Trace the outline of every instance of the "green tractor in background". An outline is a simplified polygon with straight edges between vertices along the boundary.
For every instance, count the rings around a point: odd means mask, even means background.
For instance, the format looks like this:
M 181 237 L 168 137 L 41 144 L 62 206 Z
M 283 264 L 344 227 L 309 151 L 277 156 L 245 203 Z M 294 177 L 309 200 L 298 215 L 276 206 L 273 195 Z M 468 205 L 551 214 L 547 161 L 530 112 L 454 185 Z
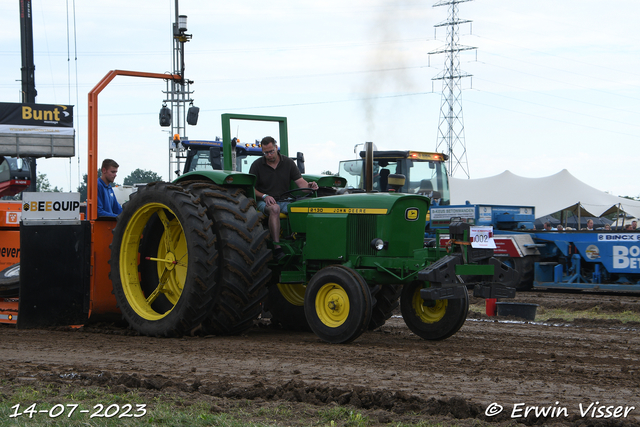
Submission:
M 140 188 L 124 206 L 116 226 L 111 247 L 111 278 L 118 306 L 131 327 L 142 334 L 152 336 L 178 336 L 194 333 L 224 335 L 242 333 L 261 315 L 263 302 L 276 322 L 288 329 L 309 329 L 329 343 L 348 343 L 367 330 L 382 325 L 399 303 L 404 321 L 414 333 L 427 340 L 445 339 L 458 331 L 466 319 L 469 304 L 466 285 L 458 281 L 458 275 L 481 276 L 488 279 L 474 287 L 474 294 L 484 297 L 513 297 L 514 291 L 499 284 L 513 272 L 490 256 L 493 251 L 469 247 L 468 224 L 453 224 L 450 231 L 454 243 L 451 249 L 424 247 L 424 219 L 429 207 L 429 198 L 419 195 L 367 192 L 359 194 L 330 195 L 347 182 L 341 177 L 303 175 L 307 181 L 316 181 L 324 197 L 308 190 L 292 189 L 288 215 L 281 215 L 283 258 L 273 259 L 268 229 L 261 214 L 255 208 L 254 192 L 255 176 L 233 171 L 230 120 L 253 120 L 279 123 L 280 153 L 288 156 L 287 123 L 284 117 L 223 114 L 223 170 L 192 171 L 184 174 L 172 183 L 159 182 Z M 403 175 L 389 176 L 390 185 L 402 185 Z M 372 149 L 368 144 L 368 164 L 371 171 Z M 372 181 L 370 176 L 366 189 L 370 190 Z

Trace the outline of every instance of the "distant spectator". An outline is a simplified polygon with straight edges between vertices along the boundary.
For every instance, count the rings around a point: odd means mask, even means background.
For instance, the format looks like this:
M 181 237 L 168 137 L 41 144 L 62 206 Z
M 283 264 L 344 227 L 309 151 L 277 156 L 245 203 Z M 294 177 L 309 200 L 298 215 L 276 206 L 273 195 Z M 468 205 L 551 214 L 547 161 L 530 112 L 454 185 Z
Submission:
M 548 221 L 543 224 L 543 226 L 545 231 L 555 231 L 556 229 L 552 227 L 551 223 Z
M 636 230 L 637 228 L 637 221 L 635 220 L 633 220 L 631 224 L 632 226 L 632 230 Z
M 625 226 L 625 230 L 630 231 L 632 231 L 633 230 L 632 225 L 633 224 L 628 224 Z
M 594 229 L 593 224 L 593 220 L 589 219 L 588 221 L 587 219 L 587 227 L 582 229 L 583 230 L 593 231 Z
M 111 186 L 115 179 L 116 178 L 119 166 L 118 163 L 111 159 L 105 159 L 102 164 L 101 169 L 101 176 L 98 180 L 98 217 L 115 217 L 122 212 L 122 208 L 116 198 L 114 191 Z
M 560 223 L 557 227 L 557 231 L 564 231 L 564 228 Z
M 610 224 L 605 224 L 604 229 L 605 230 L 611 230 L 611 228 Z

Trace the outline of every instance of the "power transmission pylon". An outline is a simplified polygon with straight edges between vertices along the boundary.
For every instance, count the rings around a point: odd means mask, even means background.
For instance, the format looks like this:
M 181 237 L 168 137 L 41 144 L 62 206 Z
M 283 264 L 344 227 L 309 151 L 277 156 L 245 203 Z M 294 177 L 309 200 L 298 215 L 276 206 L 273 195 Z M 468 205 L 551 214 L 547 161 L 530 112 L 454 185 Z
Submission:
M 432 7 L 449 6 L 449 19 L 433 27 L 447 27 L 447 43 L 444 47 L 428 53 L 429 55 L 442 53 L 446 53 L 445 68 L 433 80 L 442 80 L 443 84 L 436 151 L 443 152 L 449 156 L 448 163 L 449 176 L 453 176 L 459 170 L 463 172 L 468 179 L 470 177 L 465 144 L 462 101 L 461 78 L 472 76 L 460 70 L 459 52 L 476 48 L 458 44 L 459 38 L 459 24 L 473 22 L 469 20 L 462 20 L 458 18 L 458 4 L 472 0 L 440 0 Z

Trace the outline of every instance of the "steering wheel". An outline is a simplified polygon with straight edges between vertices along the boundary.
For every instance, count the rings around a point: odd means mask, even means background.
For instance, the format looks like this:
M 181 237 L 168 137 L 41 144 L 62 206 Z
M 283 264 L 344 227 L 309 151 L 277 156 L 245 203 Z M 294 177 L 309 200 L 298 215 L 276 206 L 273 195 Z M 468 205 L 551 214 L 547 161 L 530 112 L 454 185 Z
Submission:
M 288 199 L 292 199 L 296 200 L 301 199 L 307 197 L 314 192 L 318 191 L 311 188 L 307 188 L 303 187 L 301 188 L 297 188 L 286 191 L 279 196 L 276 200 L 277 201 L 283 201 Z M 299 191 L 304 191 L 308 192 L 308 193 L 302 196 L 296 197 L 290 195 L 292 194 Z

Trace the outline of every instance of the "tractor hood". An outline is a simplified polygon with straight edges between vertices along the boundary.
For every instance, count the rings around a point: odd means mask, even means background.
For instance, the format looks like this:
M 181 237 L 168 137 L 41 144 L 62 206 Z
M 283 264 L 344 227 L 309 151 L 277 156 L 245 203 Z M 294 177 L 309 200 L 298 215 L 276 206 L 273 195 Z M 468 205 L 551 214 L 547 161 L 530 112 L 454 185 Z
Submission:
M 306 255 L 312 259 L 348 259 L 354 255 L 397 257 L 413 257 L 413 251 L 423 248 L 425 222 L 430 200 L 425 196 L 384 193 L 361 193 L 300 200 L 288 205 L 290 223 L 293 232 L 307 234 L 307 244 L 305 250 L 310 252 Z M 382 239 L 385 243 L 384 249 L 378 251 L 370 247 L 373 239 Z
M 418 208 L 420 205 L 422 217 L 425 218 L 428 209 L 429 199 L 425 196 L 388 193 L 361 193 L 357 194 L 347 194 L 343 195 L 301 200 L 291 203 L 289 206 L 290 217 L 300 214 L 316 213 L 335 214 L 367 214 L 384 215 L 389 214 L 395 205 L 409 203 L 413 202 Z

